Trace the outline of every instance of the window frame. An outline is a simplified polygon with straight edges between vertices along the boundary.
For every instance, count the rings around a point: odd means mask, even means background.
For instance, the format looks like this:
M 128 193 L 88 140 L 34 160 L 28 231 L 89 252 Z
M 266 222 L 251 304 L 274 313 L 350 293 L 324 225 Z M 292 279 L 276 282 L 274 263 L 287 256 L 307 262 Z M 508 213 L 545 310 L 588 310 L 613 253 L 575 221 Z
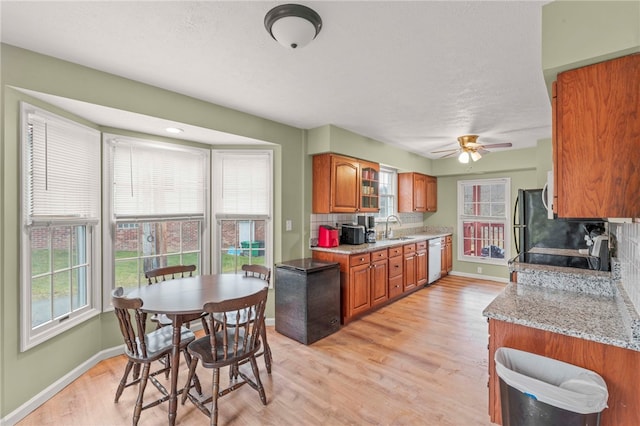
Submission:
M 388 166 L 380 165 L 380 169 L 379 174 L 380 178 L 379 181 L 382 181 L 381 177 L 383 173 L 391 175 L 391 181 L 389 185 L 393 190 L 393 194 L 387 194 L 383 195 L 379 189 L 379 206 L 383 206 L 382 198 L 391 198 L 392 200 L 390 204 L 392 211 L 388 215 L 384 215 L 381 207 L 379 212 L 374 214 L 376 224 L 377 223 L 384 223 L 389 215 L 398 215 L 398 170 L 394 168 Z
M 139 137 L 130 137 L 109 133 L 103 133 L 104 158 L 103 163 L 103 215 L 105 219 L 103 225 L 104 242 L 103 247 L 103 261 L 104 265 L 103 276 L 103 297 L 105 301 L 103 308 L 103 312 L 114 310 L 111 303 L 111 293 L 115 286 L 115 261 L 116 239 L 118 230 L 126 229 L 118 226 L 122 224 L 137 223 L 139 228 L 146 223 L 171 222 L 178 222 L 182 223 L 196 220 L 201 222 L 199 237 L 200 247 L 199 254 L 200 262 L 198 266 L 199 273 L 207 273 L 210 269 L 211 248 L 209 236 L 210 232 L 210 212 L 211 150 L 179 143 Z M 131 143 L 168 150 L 179 150 L 202 154 L 204 157 L 205 171 L 203 192 L 204 196 L 203 215 L 202 219 L 181 215 L 166 214 L 146 215 L 129 215 L 121 217 L 116 217 L 114 197 L 114 170 L 112 169 L 113 153 L 112 147 L 116 140 L 125 140 Z M 139 275 L 138 280 L 138 286 L 147 285 Z M 180 255 L 184 254 L 181 247 Z
M 509 257 L 511 242 L 510 234 L 511 224 L 511 179 L 507 177 L 502 178 L 475 179 L 465 180 L 459 180 L 457 184 L 457 210 L 458 214 L 457 227 L 457 260 L 460 261 L 503 266 L 507 266 Z M 491 224 L 502 224 L 504 245 L 504 258 L 493 257 L 471 256 L 464 253 L 465 242 L 464 229 L 464 223 L 469 221 L 486 223 Z M 464 186 L 484 186 L 495 185 L 498 184 L 504 184 L 504 211 L 505 215 L 499 219 L 495 216 L 469 215 L 464 215 Z
M 273 263 L 274 250 L 273 245 L 273 230 L 274 226 L 273 221 L 274 179 L 274 154 L 272 150 L 265 149 L 235 150 L 223 149 L 225 150 L 212 150 L 212 157 L 213 192 L 212 201 L 212 214 L 215 219 L 216 223 L 213 228 L 212 239 L 214 247 L 214 253 L 215 257 L 212 261 L 213 273 L 222 273 L 222 256 L 223 252 L 222 241 L 222 221 L 234 220 L 235 221 L 264 221 L 264 232 L 265 236 L 264 249 L 264 265 L 271 267 Z M 221 188 L 223 181 L 222 177 L 223 167 L 220 165 L 226 156 L 256 155 L 261 154 L 268 156 L 269 176 L 269 183 L 268 187 L 269 193 L 267 197 L 268 211 L 261 213 L 250 214 L 240 213 L 228 213 L 223 211 L 223 207 L 221 201 L 222 192 Z
M 101 274 L 101 247 L 100 222 L 101 200 L 99 196 L 92 203 L 97 214 L 96 218 L 83 218 L 72 215 L 62 215 L 58 214 L 34 220 L 25 204 L 31 202 L 29 184 L 30 166 L 26 163 L 31 161 L 29 142 L 30 114 L 34 113 L 43 117 L 49 122 L 58 124 L 64 127 L 69 126 L 87 133 L 91 138 L 96 137 L 89 143 L 96 143 L 98 153 L 100 153 L 100 132 L 73 120 L 60 116 L 40 107 L 36 107 L 25 102 L 20 102 L 20 199 L 21 246 L 20 267 L 21 271 L 20 294 L 21 313 L 20 318 L 20 352 L 24 352 L 100 314 L 102 309 Z M 84 243 L 79 243 L 83 248 L 86 265 L 86 279 L 90 282 L 86 283 L 86 305 L 74 310 L 72 301 L 70 311 L 37 326 L 32 326 L 32 269 L 33 249 L 32 230 L 45 228 L 50 232 L 61 227 L 72 229 L 80 227 L 84 228 Z M 71 264 L 61 270 L 68 270 L 70 276 L 74 266 L 72 252 L 70 250 L 68 260 Z M 50 275 L 52 280 L 56 272 L 54 265 L 50 264 L 46 275 Z M 99 171 L 94 182 L 99 192 L 101 185 Z M 99 154 L 95 159 L 95 170 L 99 170 L 101 160 Z M 51 240 L 48 245 L 49 257 L 53 256 Z M 72 288 L 72 280 L 68 286 Z

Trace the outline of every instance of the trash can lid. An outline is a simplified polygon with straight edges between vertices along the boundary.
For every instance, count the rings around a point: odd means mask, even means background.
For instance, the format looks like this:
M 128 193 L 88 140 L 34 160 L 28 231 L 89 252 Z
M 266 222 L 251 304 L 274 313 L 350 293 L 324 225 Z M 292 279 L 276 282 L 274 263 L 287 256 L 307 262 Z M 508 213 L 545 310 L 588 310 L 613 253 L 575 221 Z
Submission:
M 508 385 L 540 401 L 565 410 L 581 414 L 588 414 L 601 412 L 607 407 L 608 391 L 605 381 L 597 373 L 565 362 L 515 349 L 502 347 L 497 349 L 495 355 L 496 371 L 499 377 Z

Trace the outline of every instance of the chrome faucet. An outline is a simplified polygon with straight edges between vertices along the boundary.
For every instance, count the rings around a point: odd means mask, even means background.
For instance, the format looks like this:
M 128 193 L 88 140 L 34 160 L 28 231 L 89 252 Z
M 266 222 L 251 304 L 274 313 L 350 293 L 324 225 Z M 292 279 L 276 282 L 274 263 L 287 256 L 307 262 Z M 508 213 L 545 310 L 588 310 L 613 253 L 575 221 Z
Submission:
M 392 238 L 392 232 L 389 231 L 389 219 L 391 218 L 395 218 L 396 222 L 401 226 L 402 225 L 401 221 L 398 216 L 394 215 L 390 215 L 386 218 L 385 231 L 384 238 Z

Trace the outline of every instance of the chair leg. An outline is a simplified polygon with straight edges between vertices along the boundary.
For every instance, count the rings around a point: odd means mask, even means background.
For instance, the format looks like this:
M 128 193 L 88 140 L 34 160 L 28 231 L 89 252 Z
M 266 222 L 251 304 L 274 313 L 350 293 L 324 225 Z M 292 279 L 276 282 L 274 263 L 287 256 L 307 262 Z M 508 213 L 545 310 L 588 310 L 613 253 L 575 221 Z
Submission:
M 189 363 L 189 370 L 186 384 L 184 390 L 182 394 L 181 404 L 184 405 L 188 396 L 190 385 L 190 384 L 193 379 L 198 362 L 198 359 L 192 357 L 190 362 Z
M 261 330 L 261 336 L 264 347 L 263 351 L 265 363 L 268 375 L 269 374 L 271 374 L 271 369 L 272 357 L 270 347 L 267 341 L 267 336 L 265 327 L 264 324 Z
M 139 391 L 136 403 L 134 410 L 133 419 L 133 425 L 136 426 L 139 420 L 141 414 L 143 403 L 143 399 L 144 393 L 149 376 L 150 372 L 150 363 L 145 363 L 143 368 L 142 375 L 139 385 Z
M 115 397 L 114 402 L 115 403 L 117 403 L 123 391 L 126 386 L 126 383 L 129 375 L 134 364 L 131 360 L 128 360 L 123 376 L 118 386 Z M 138 367 L 139 369 L 139 364 L 136 364 Z
M 213 371 L 212 394 L 212 405 L 210 421 L 210 426 L 217 426 L 218 410 L 219 382 L 220 372 L 218 368 L 214 368 Z
M 207 317 L 200 318 L 202 323 L 203 329 L 206 335 L 210 335 L 211 334 L 210 331 L 206 318 Z
M 198 377 L 195 373 L 192 378 L 193 382 L 193 386 L 194 386 L 199 395 L 202 395 L 202 390 L 200 382 Z M 186 348 L 183 350 L 183 354 L 187 365 L 190 366 L 191 364 L 192 358 L 187 349 Z M 192 385 L 191 380 L 187 381 L 187 382 L 183 391 L 184 393 L 189 392 L 190 389 Z
M 267 405 L 266 395 L 262 383 L 260 379 L 259 372 L 256 360 L 254 356 L 251 356 L 249 359 L 255 380 L 255 383 L 257 387 L 257 390 L 260 396 L 261 401 L 263 405 Z

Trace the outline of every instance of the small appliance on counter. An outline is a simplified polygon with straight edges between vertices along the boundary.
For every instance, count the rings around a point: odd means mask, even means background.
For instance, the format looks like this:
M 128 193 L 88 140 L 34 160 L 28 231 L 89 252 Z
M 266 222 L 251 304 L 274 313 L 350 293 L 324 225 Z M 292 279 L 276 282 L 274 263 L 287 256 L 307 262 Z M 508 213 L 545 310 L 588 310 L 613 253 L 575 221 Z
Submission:
M 376 241 L 375 219 L 374 215 L 368 217 L 368 222 L 366 234 L 366 238 L 365 238 L 367 243 L 375 243 Z
M 364 226 L 360 225 L 350 225 L 344 224 L 342 225 L 340 241 L 343 244 L 357 245 L 365 243 L 365 230 Z
M 338 229 L 327 225 L 320 225 L 318 235 L 318 247 L 330 248 L 331 247 L 337 247 L 339 244 L 339 236 Z
M 599 264 L 597 269 L 603 271 L 610 271 L 609 260 L 609 250 L 608 243 L 609 237 L 606 235 L 598 235 L 593 238 L 593 243 L 590 248 L 590 255 L 599 259 Z
M 365 243 L 376 243 L 375 220 L 375 216 L 367 216 L 361 215 L 357 217 L 358 225 L 365 227 Z

